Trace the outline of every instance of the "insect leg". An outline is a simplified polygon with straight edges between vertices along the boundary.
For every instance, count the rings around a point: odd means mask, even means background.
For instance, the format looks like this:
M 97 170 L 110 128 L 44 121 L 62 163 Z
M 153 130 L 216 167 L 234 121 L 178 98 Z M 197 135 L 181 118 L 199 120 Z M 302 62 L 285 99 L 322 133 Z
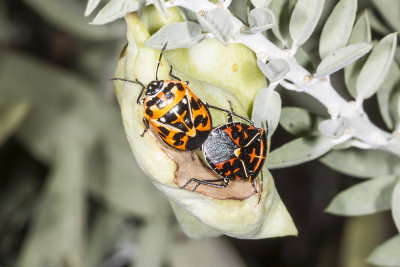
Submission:
M 196 182 L 197 183 L 195 187 L 191 190 L 194 192 L 200 184 L 204 184 L 205 185 L 219 188 L 223 188 L 227 187 L 229 183 L 229 179 L 225 178 L 218 179 L 214 180 L 202 180 L 195 178 L 191 178 L 182 186 L 180 187 L 181 189 L 185 188 L 188 184 L 192 182 Z M 224 184 L 215 184 L 213 183 L 222 182 L 223 180 Z
M 146 88 L 144 84 L 137 79 L 134 81 L 126 79 L 120 78 L 112 78 L 109 80 L 116 80 L 128 82 L 140 85 L 142 88 L 139 95 L 137 99 L 137 104 L 142 104 L 140 100 L 141 97 L 143 93 Z
M 182 80 L 178 77 L 172 74 L 173 67 L 171 66 L 170 65 L 170 70 L 169 74 L 172 78 L 176 80 L 180 81 Z
M 260 192 L 259 194 L 258 205 L 260 202 L 263 191 L 263 172 L 261 169 L 261 177 L 260 188 Z
M 207 109 L 208 108 L 212 108 L 218 110 L 223 111 L 227 113 L 228 122 L 232 122 L 232 115 L 233 115 L 248 122 L 249 124 L 254 125 L 254 123 L 249 119 L 236 113 L 232 111 L 230 111 L 226 109 L 220 108 L 216 106 L 211 105 L 206 102 Z
M 145 133 L 146 133 L 149 128 L 149 121 L 145 118 L 143 116 L 143 123 L 145 126 L 145 128 L 142 134 L 141 133 L 141 137 L 143 137 Z

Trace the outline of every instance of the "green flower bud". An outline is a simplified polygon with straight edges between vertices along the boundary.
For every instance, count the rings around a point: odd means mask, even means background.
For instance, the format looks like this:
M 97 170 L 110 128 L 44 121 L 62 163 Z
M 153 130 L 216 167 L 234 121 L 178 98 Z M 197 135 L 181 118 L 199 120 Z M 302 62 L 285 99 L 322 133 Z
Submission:
M 196 192 L 180 188 L 189 178 L 208 179 L 216 179 L 220 178 L 196 155 L 193 162 L 190 152 L 176 150 L 166 145 L 152 129 L 141 138 L 144 127 L 142 120 L 144 113 L 144 107 L 135 103 L 141 89 L 139 85 L 116 80 L 115 85 L 116 93 L 121 109 L 126 134 L 136 160 L 157 188 L 166 194 L 170 199 L 177 218 L 186 234 L 195 238 L 202 238 L 223 234 L 239 238 L 255 239 L 291 235 L 297 235 L 297 230 L 276 190 L 272 176 L 264 166 L 263 170 L 264 174 L 263 192 L 259 203 L 259 194 L 255 193 L 250 183 L 245 181 L 232 181 L 227 188 L 216 188 L 202 185 L 197 188 Z M 203 101 L 229 110 L 229 100 L 236 113 L 246 116 L 251 112 L 252 103 L 258 90 L 266 86 L 266 79 L 258 69 L 255 55 L 247 48 L 239 44 L 223 45 L 214 39 L 207 39 L 190 48 L 165 51 L 158 74 L 159 79 L 169 79 L 169 67 L 173 66 L 174 74 L 189 83 L 190 90 Z M 149 8 L 142 10 L 141 16 L 147 20 L 143 25 L 135 13 L 126 15 L 128 43 L 121 54 L 116 71 L 115 77 L 133 80 L 137 79 L 146 84 L 155 79 L 155 73 L 160 51 L 151 49 L 145 46 L 145 42 L 150 36 L 149 30 L 144 24 L 151 25 L 151 32 L 155 31 L 155 25 L 163 20 L 159 17 L 157 23 L 150 23 L 149 12 L 153 11 Z M 214 127 L 227 122 L 226 113 L 218 111 L 210 110 Z M 168 23 L 178 19 L 175 7 L 167 11 L 175 17 L 163 22 Z M 256 187 L 261 188 L 258 181 Z

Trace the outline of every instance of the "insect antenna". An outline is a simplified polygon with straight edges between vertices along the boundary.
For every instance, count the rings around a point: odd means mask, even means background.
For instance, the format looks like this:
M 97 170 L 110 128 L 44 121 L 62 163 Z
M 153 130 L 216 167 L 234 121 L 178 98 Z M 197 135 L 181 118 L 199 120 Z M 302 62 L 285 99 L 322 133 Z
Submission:
M 156 81 L 158 81 L 158 72 L 161 60 L 163 53 L 165 50 L 168 43 L 169 42 L 166 42 L 163 47 L 160 54 L 156 70 Z
M 112 78 L 109 80 L 117 80 L 121 81 L 128 82 L 140 85 L 142 88 L 139 95 L 137 99 L 137 103 L 139 104 L 140 103 L 140 99 L 143 93 L 146 88 L 146 86 L 141 82 L 137 79 L 134 81 L 122 78 Z

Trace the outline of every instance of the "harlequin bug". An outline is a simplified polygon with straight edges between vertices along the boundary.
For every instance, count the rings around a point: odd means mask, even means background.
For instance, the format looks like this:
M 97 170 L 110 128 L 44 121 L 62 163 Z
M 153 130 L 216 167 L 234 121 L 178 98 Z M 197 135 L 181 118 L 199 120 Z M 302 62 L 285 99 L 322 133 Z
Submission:
M 156 80 L 152 81 L 146 86 L 138 80 L 133 81 L 121 78 L 114 78 L 110 80 L 119 80 L 139 84 L 142 88 L 137 100 L 137 104 L 144 104 L 144 114 L 143 121 L 145 128 L 142 137 L 149 128 L 149 124 L 151 124 L 165 143 L 177 149 L 192 151 L 200 148 L 203 143 L 207 138 L 212 128 L 212 123 L 210 113 L 208 109 L 213 106 L 203 103 L 199 98 L 195 96 L 187 86 L 188 82 L 183 82 L 177 77 L 172 74 L 172 65 L 169 74 L 174 80 L 158 80 L 158 71 L 163 53 L 167 45 L 167 42 L 163 47 L 159 58 L 156 70 Z M 145 91 L 145 98 L 140 99 Z
M 211 180 L 200 180 L 196 178 L 189 179 L 181 188 L 185 188 L 189 183 L 194 182 L 198 184 L 191 191 L 195 191 L 200 184 L 216 187 L 223 188 L 227 187 L 230 180 L 245 180 L 250 182 L 257 193 L 254 181 L 261 171 L 261 179 L 263 179 L 262 168 L 264 162 L 266 158 L 267 144 L 267 134 L 264 129 L 255 127 L 253 122 L 245 117 L 238 116 L 250 123 L 233 122 L 232 115 L 239 116 L 232 111 L 219 109 L 228 113 L 228 123 L 213 129 L 210 134 L 202 146 L 202 150 L 206 161 L 210 168 L 221 177 L 221 179 Z

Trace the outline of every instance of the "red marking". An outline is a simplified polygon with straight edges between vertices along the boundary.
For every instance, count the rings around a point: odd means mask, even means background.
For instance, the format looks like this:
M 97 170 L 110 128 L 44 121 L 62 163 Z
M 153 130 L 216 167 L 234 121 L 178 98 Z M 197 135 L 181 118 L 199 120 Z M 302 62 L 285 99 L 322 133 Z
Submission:
M 224 174 L 227 176 L 231 174 L 231 173 L 230 169 L 229 171 Z
M 237 127 L 239 132 L 241 132 L 243 128 L 242 126 L 238 124 L 238 125 L 235 126 Z
M 254 129 L 254 127 L 250 125 L 248 128 L 249 129 Z
M 232 172 L 235 173 L 239 171 L 241 169 L 239 168 L 236 169 Z
M 248 138 L 248 136 L 245 130 L 244 133 L 245 138 Z
M 237 176 L 235 176 L 236 181 L 237 180 L 241 180 L 241 178 Z
M 231 166 L 232 166 L 235 159 L 234 157 L 233 159 L 231 159 L 227 161 L 217 164 L 214 165 L 219 169 L 222 169 L 224 164 L 227 162 L 229 162 Z
M 255 154 L 255 150 L 257 149 L 253 148 L 253 150 L 251 154 L 249 154 L 250 158 L 250 164 L 252 162 L 257 155 Z

